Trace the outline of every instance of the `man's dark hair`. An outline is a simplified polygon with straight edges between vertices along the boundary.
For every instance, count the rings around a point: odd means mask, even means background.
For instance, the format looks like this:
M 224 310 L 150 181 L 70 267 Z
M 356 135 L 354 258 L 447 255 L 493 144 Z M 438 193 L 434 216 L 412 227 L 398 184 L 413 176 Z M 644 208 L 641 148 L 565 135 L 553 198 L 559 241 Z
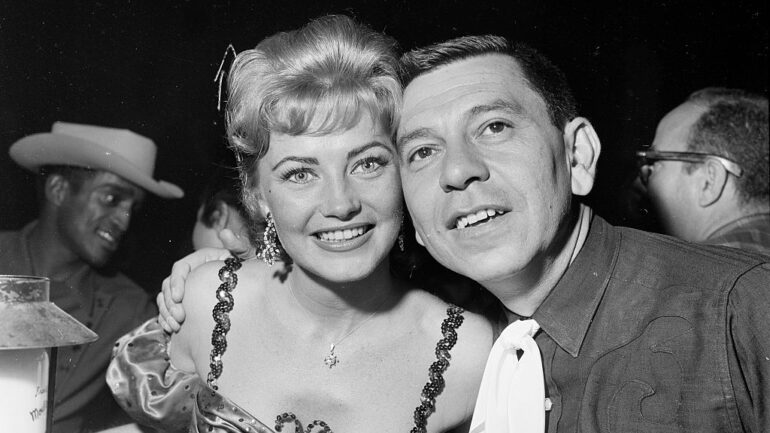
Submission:
M 200 221 L 207 227 L 212 227 L 216 220 L 214 213 L 219 209 L 219 204 L 223 203 L 237 210 L 239 214 L 244 221 L 249 221 L 249 215 L 241 201 L 241 194 L 240 190 L 241 184 L 238 174 L 237 169 L 224 166 L 219 166 L 214 171 L 201 194 L 199 202 L 201 210 Z
M 80 189 L 87 180 L 93 178 L 99 171 L 83 167 L 67 165 L 45 165 L 39 168 L 40 179 L 43 184 L 46 178 L 52 175 L 57 174 L 63 177 L 68 182 L 75 192 L 79 191 Z
M 521 68 L 525 78 L 532 89 L 542 97 L 545 102 L 551 121 L 558 129 L 562 129 L 566 124 L 577 116 L 576 101 L 562 71 L 547 58 L 529 45 L 512 42 L 503 37 L 491 35 L 466 36 L 412 50 L 401 56 L 401 77 L 404 87 L 417 77 L 441 66 L 465 59 L 490 54 L 501 54 L 513 58 Z
M 67 181 L 70 186 L 73 193 L 78 193 L 86 181 L 94 177 L 100 171 L 78 166 L 64 165 L 44 165 L 39 168 L 36 185 L 36 190 L 39 203 L 42 203 L 45 198 L 45 183 L 48 177 L 52 175 L 60 175 Z
M 692 151 L 715 154 L 736 162 L 743 170 L 743 175 L 736 179 L 737 190 L 744 203 L 754 202 L 765 203 L 770 202 L 770 143 L 768 135 L 768 98 L 738 89 L 711 87 L 694 92 L 688 97 L 687 102 L 706 107 L 706 111 L 699 117 L 690 130 L 688 138 L 688 149 Z

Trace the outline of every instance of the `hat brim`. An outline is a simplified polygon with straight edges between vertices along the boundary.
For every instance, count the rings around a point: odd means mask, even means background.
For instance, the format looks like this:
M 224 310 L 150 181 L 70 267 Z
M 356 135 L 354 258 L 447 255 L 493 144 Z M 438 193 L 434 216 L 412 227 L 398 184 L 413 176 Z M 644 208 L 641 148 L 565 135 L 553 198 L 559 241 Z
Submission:
M 123 157 L 96 143 L 80 138 L 62 134 L 46 133 L 39 133 L 22 138 L 12 145 L 9 151 L 11 158 L 21 166 L 36 173 L 42 165 L 70 165 L 108 171 L 113 173 L 162 198 L 181 198 L 184 194 L 183 190 L 176 185 L 162 180 L 157 181 L 143 172 L 128 160 Z
M 55 347 L 75 345 L 89 343 L 98 339 L 98 335 L 66 313 L 53 303 L 49 302 L 28 302 L 30 303 L 6 304 L 0 304 L 0 349 L 17 349 Z

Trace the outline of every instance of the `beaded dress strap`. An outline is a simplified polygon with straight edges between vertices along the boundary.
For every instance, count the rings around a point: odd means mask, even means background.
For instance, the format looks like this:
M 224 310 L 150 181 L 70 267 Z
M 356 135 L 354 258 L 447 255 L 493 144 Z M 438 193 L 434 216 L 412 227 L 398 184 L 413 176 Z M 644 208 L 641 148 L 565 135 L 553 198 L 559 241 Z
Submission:
M 447 309 L 447 316 L 441 324 L 441 331 L 443 336 L 437 343 L 435 351 L 437 360 L 433 362 L 429 368 L 429 379 L 423 388 L 421 395 L 421 402 L 414 412 L 414 417 L 415 427 L 409 432 L 414 433 L 426 433 L 427 418 L 435 411 L 435 403 L 436 397 L 441 394 L 445 387 L 445 381 L 443 374 L 449 366 L 451 357 L 449 352 L 455 345 L 457 341 L 457 334 L 456 330 L 461 326 L 464 320 L 462 313 L 464 312 L 463 308 L 451 304 Z
M 238 278 L 235 273 L 241 266 L 242 259 L 231 257 L 225 260 L 225 265 L 219 270 L 218 275 L 222 283 L 216 291 L 216 295 L 218 302 L 213 309 L 212 315 L 216 324 L 212 334 L 211 342 L 213 347 L 210 356 L 210 369 L 207 379 L 207 383 L 213 390 L 218 390 L 217 379 L 221 376 L 223 367 L 222 360 L 222 356 L 226 350 L 227 346 L 226 335 L 230 329 L 230 325 L 229 312 L 233 310 L 234 302 L 232 292 L 235 288 L 237 284 Z

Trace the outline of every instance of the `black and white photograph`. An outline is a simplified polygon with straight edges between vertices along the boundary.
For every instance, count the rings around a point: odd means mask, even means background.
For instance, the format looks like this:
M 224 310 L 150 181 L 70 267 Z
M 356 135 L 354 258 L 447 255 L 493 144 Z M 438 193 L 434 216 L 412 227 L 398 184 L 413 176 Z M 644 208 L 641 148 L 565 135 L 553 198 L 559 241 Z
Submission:
M 158 432 L 371 433 L 770 432 L 770 165 L 767 3 L 758 0 L 571 2 L 386 0 L 26 2 L 7 0 L 0 9 L 0 431 L 28 433 L 154 433 Z

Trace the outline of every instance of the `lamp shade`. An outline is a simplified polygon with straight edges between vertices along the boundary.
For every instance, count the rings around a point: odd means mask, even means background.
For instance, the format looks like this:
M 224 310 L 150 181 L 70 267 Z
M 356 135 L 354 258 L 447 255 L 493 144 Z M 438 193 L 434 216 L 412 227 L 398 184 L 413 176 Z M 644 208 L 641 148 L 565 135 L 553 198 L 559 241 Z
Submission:
M 55 347 L 84 344 L 94 341 L 99 337 L 95 333 L 49 301 L 49 278 L 12 275 L 0 275 L 0 350 Z

